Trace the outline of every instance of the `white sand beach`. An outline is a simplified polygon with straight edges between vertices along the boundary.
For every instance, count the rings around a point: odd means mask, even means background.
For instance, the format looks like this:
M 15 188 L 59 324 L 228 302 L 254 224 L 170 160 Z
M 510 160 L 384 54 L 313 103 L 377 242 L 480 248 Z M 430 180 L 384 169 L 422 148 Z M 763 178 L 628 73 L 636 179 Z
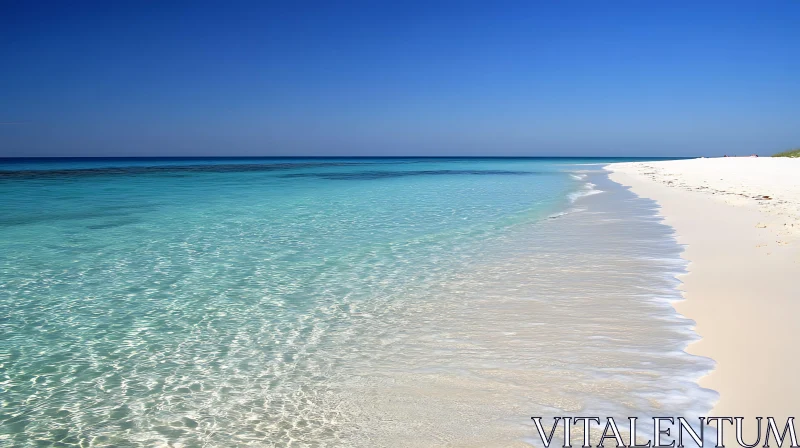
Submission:
M 657 201 L 665 223 L 675 228 L 678 243 L 686 245 L 683 257 L 689 261 L 688 274 L 681 277 L 684 301 L 676 303 L 677 311 L 696 322 L 696 331 L 702 339 L 686 348 L 688 352 L 713 359 L 717 364 L 712 373 L 700 380 L 700 385 L 717 391 L 721 395 L 710 416 L 771 416 L 783 418 L 795 415 L 800 397 L 800 384 L 797 380 L 800 303 L 800 160 L 783 158 L 715 158 L 672 161 L 621 163 L 607 166 L 611 179 L 632 189 L 637 195 Z

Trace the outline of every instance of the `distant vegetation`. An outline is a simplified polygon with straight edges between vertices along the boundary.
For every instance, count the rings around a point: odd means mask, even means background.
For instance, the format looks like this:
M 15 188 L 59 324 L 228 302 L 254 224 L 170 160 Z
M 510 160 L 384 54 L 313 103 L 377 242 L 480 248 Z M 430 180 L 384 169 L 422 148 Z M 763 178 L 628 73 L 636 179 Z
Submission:
M 783 157 L 800 158 L 800 148 L 796 148 L 798 149 L 795 149 L 779 153 L 773 155 L 773 157 Z

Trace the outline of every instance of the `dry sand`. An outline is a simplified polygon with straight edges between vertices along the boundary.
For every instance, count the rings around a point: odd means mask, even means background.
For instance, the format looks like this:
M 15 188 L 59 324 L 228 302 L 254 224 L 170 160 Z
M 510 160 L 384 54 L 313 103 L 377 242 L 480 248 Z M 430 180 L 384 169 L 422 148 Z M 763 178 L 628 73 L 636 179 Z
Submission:
M 800 160 L 781 158 L 716 158 L 673 161 L 623 163 L 606 166 L 613 180 L 632 189 L 638 195 L 656 200 L 666 223 L 674 228 L 679 243 L 686 245 L 683 257 L 690 262 L 688 275 L 681 276 L 684 301 L 675 304 L 678 311 L 696 322 L 696 331 L 702 339 L 686 348 L 688 352 L 716 360 L 716 370 L 700 380 L 700 385 L 718 391 L 721 397 L 710 415 L 747 417 L 764 416 L 780 417 L 797 416 L 800 406 L 799 356 L 800 319 Z

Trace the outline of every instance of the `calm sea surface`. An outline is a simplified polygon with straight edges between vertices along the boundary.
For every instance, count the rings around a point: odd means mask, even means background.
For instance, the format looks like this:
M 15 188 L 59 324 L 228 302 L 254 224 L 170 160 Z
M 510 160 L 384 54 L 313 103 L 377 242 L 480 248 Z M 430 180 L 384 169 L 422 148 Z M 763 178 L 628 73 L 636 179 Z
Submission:
M 0 159 L 0 446 L 230 447 L 241 446 L 523 446 L 538 439 L 529 417 L 563 415 L 640 416 L 705 414 L 717 395 L 696 385 L 696 379 L 713 367 L 711 361 L 686 354 L 682 349 L 695 338 L 691 322 L 678 315 L 669 303 L 680 298 L 674 276 L 685 270 L 670 228 L 659 223 L 654 205 L 608 180 L 601 167 L 611 159 L 88 159 L 36 161 Z

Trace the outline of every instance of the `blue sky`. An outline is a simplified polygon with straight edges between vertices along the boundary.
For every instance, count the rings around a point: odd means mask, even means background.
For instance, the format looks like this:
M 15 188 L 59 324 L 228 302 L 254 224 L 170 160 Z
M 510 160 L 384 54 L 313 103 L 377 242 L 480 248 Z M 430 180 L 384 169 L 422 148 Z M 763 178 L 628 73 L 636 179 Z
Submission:
M 0 156 L 309 155 L 602 155 L 678 156 L 771 153 L 800 145 L 800 1 L 708 2 L 651 1 L 469 2 L 201 2 L 52 2 L 0 1 Z

